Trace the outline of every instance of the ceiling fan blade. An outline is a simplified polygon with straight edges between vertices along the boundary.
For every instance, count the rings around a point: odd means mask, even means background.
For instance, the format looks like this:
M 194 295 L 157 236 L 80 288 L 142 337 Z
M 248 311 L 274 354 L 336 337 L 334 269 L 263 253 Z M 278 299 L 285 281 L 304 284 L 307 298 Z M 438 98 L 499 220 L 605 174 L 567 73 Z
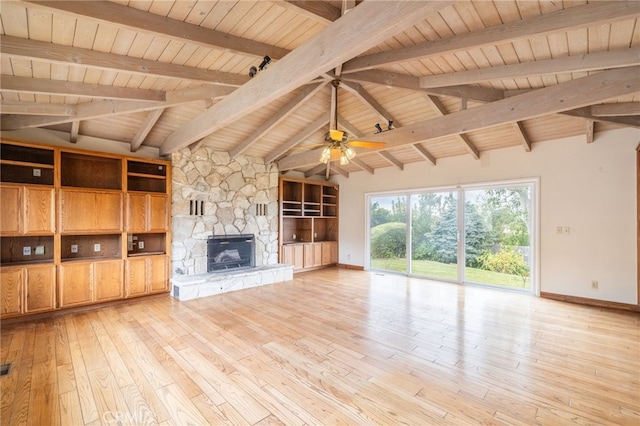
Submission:
M 348 144 L 349 145 L 353 147 L 360 147 L 376 149 L 381 149 L 386 147 L 386 143 L 382 142 L 377 142 L 359 141 L 355 140 L 353 141 L 349 141 Z
M 344 136 L 344 132 L 340 130 L 332 129 L 330 129 L 330 138 L 335 141 L 342 141 L 342 140 Z

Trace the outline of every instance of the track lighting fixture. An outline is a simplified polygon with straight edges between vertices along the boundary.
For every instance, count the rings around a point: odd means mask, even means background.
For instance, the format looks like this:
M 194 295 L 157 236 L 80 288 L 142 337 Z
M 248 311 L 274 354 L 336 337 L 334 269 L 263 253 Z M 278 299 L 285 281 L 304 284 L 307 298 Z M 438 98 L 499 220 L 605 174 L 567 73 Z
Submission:
M 388 125 L 386 130 L 383 130 L 380 124 L 378 123 L 375 124 L 376 132 L 374 133 L 379 133 L 395 129 L 395 127 L 393 124 L 393 120 L 388 120 Z
M 261 62 L 257 68 L 255 66 L 251 66 L 249 71 L 249 75 L 252 79 L 258 72 L 260 72 L 266 69 L 267 65 L 271 62 L 271 58 L 267 55 L 265 55 L 262 62 Z

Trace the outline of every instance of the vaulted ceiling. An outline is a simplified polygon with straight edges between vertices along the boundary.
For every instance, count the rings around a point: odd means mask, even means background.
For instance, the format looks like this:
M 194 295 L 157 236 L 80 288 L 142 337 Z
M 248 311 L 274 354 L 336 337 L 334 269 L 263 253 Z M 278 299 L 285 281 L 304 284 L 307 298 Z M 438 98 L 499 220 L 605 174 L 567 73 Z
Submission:
M 248 154 L 276 163 L 281 171 L 296 170 L 309 175 L 324 175 L 326 166 L 318 161 L 336 102 L 330 92 L 337 83 L 337 126 L 355 139 L 387 143 L 382 150 L 358 148 L 356 157 L 347 166 L 332 162 L 329 173 L 373 173 L 379 167 L 403 168 L 406 164 L 421 161 L 437 166 L 438 159 L 464 154 L 479 159 L 485 151 L 518 145 L 529 152 L 537 142 L 583 134 L 586 143 L 597 142 L 597 132 L 624 126 L 640 128 L 640 1 L 536 1 L 532 0 L 430 1 L 303 1 L 299 0 L 223 1 L 151 0 L 129 1 L 4 1 L 0 2 L 1 127 L 3 131 L 40 127 L 69 133 L 70 145 L 83 135 L 129 143 L 133 152 L 143 146 L 156 147 L 163 156 L 185 147 L 209 146 L 235 155 Z M 266 55 L 272 60 L 251 78 L 250 67 L 259 68 Z

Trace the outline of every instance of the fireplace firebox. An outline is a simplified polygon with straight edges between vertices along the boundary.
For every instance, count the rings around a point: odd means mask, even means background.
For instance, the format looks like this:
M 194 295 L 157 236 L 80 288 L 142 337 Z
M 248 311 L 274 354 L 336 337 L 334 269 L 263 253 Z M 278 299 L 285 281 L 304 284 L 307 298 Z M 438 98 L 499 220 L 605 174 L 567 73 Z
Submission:
M 252 234 L 238 234 L 240 235 L 209 236 L 207 243 L 207 272 L 215 272 L 247 268 L 255 267 L 255 236 Z

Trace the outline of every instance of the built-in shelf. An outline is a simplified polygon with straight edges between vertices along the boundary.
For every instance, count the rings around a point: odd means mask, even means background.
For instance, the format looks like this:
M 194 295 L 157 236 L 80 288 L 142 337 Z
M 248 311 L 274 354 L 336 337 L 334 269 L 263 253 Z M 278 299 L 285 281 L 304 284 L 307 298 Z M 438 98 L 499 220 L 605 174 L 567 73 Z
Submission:
M 54 160 L 55 158 L 53 149 L 44 149 L 20 145 L 2 143 L 0 147 L 0 182 L 6 182 L 45 185 L 54 185 Z
M 0 319 L 163 292 L 169 291 L 171 163 L 167 161 L 135 158 L 80 150 L 69 147 L 53 147 L 2 140 L 0 150 L 0 273 L 2 288 L 0 303 Z
M 281 262 L 293 264 L 295 271 L 304 270 L 337 263 L 338 219 L 338 186 L 332 183 L 298 179 L 280 178 L 280 227 L 279 238 Z
M 61 152 L 61 186 L 66 187 L 71 187 L 122 190 L 122 159 L 95 155 L 90 155 L 73 152 Z

